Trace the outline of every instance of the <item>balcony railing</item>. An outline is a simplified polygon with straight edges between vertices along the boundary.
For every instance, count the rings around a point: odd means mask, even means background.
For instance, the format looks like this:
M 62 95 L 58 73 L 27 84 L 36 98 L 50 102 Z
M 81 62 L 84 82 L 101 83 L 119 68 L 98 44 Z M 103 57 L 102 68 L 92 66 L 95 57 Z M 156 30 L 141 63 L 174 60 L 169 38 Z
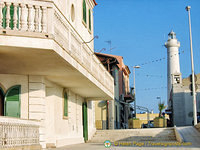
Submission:
M 39 122 L 32 121 L 28 120 L 24 120 L 12 118 L 0 117 L 0 149 L 5 148 L 7 148 L 23 146 L 39 145 Z
M 0 0 L 0 29 L 4 30 L 8 35 L 7 31 L 10 31 L 9 33 L 13 33 L 11 31 L 15 31 L 14 33 L 15 37 L 18 33 L 21 36 L 34 36 L 34 37 L 38 36 L 44 38 L 52 38 L 58 45 L 62 47 L 63 51 L 67 52 L 69 54 L 93 76 L 101 83 L 103 84 L 105 88 L 113 94 L 114 90 L 113 78 L 112 77 L 94 54 L 93 50 L 85 42 L 81 36 L 57 7 L 53 2 L 42 1 L 30 0 L 23 1 L 19 0 Z

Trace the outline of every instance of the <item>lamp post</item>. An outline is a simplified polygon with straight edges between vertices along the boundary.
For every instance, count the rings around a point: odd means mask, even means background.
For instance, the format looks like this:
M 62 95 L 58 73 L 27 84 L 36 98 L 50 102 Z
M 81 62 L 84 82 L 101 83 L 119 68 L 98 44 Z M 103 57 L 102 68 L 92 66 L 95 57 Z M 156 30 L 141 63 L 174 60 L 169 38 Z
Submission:
M 187 6 L 186 9 L 187 12 L 188 10 L 189 25 L 190 41 L 190 47 L 191 59 L 191 63 L 192 79 L 192 85 L 193 101 L 193 109 L 194 125 L 198 124 L 197 123 L 197 117 L 196 102 L 196 97 L 195 82 L 194 69 L 193 56 L 193 52 L 192 41 L 192 37 L 191 24 L 190 11 L 191 7 L 189 6 Z
M 136 117 L 136 95 L 135 92 L 136 94 L 135 85 L 135 69 L 139 69 L 141 67 L 139 66 L 133 66 L 133 83 L 134 97 L 134 107 L 135 119 Z
M 158 95 L 157 99 L 160 99 L 160 104 L 161 102 L 161 97 L 159 96 Z

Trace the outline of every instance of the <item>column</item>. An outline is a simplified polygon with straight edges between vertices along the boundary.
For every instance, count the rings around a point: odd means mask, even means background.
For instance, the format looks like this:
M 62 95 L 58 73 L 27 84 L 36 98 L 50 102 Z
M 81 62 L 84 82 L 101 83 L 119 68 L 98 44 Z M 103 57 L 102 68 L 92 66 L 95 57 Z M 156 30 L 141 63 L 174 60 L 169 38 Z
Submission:
M 44 147 L 46 146 L 45 139 L 45 115 L 46 111 L 45 107 L 46 107 L 45 99 L 46 93 L 44 81 L 44 77 L 40 76 L 29 76 L 29 119 L 32 119 L 40 121 L 40 144 Z
M 6 29 L 10 29 L 9 25 L 10 23 L 10 18 L 11 20 L 10 15 L 10 5 L 12 4 L 7 2 L 6 5 L 7 9 L 6 14 Z

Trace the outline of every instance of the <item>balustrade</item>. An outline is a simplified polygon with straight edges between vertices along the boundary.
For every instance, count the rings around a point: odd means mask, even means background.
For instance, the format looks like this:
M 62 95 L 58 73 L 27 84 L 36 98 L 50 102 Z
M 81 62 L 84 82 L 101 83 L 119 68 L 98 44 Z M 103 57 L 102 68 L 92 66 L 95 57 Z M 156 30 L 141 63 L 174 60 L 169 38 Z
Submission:
M 19 1 L 14 2 L 16 1 L 11 2 L 10 0 L 5 0 L 2 2 L 0 2 L 0 29 L 4 28 L 5 29 L 15 30 L 28 31 L 40 32 L 47 33 L 47 7 L 45 6 L 27 3 L 25 3 L 26 1 L 19 3 Z
M 100 62 L 97 57 L 95 57 L 93 52 L 90 48 L 85 42 L 80 35 L 69 22 L 66 18 L 55 5 L 53 6 L 51 2 L 29 0 L 25 1 L 15 0 L 0 0 L 0 29 L 20 31 L 17 33 L 22 34 L 25 32 L 35 32 L 43 34 L 44 33 L 48 35 L 53 35 L 51 36 L 63 49 L 63 50 L 67 52 L 78 62 L 89 72 L 100 82 L 111 92 L 113 93 L 112 89 L 114 88 L 113 80 L 111 74 L 105 74 L 106 70 Z M 48 21 L 48 16 L 51 16 L 53 19 L 50 21 Z M 31 34 L 28 35 L 31 36 Z
M 0 149 L 2 148 L 6 148 L 19 146 L 34 145 L 39 145 L 39 122 L 36 122 L 28 120 L 24 120 L 12 118 L 0 117 Z

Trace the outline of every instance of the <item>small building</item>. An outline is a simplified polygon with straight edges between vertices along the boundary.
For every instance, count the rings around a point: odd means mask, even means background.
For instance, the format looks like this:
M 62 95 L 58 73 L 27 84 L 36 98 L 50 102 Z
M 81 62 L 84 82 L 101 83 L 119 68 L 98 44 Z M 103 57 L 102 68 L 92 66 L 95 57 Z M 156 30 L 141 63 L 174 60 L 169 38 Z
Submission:
M 96 115 L 96 125 L 97 129 L 115 129 L 128 128 L 128 117 L 129 119 L 131 113 L 131 109 L 129 104 L 133 101 L 134 97 L 133 96 L 130 92 L 129 85 L 129 77 L 130 71 L 128 66 L 124 65 L 122 56 L 111 55 L 109 54 L 95 53 L 106 68 L 111 74 L 113 76 L 114 80 L 114 94 L 114 101 L 102 101 L 96 102 L 95 117 Z
M 173 87 L 171 97 L 172 109 L 171 114 L 172 112 L 171 117 L 173 124 L 174 125 L 179 126 L 183 126 L 192 125 L 193 119 L 193 98 L 191 90 L 191 76 L 188 77 L 183 79 L 181 83 L 177 83 L 173 84 Z M 196 89 L 197 87 L 196 94 L 196 100 L 197 114 L 200 114 L 200 74 L 197 74 L 196 77 Z
M 182 79 L 182 75 L 180 69 L 179 56 L 179 52 L 180 42 L 177 40 L 175 32 L 171 31 L 168 35 L 168 41 L 164 44 L 167 49 L 167 76 L 168 88 L 167 93 L 168 93 L 167 97 L 168 101 L 168 107 L 166 111 L 167 114 L 169 114 L 170 122 L 171 120 L 172 125 L 181 126 L 192 125 L 193 119 L 193 98 L 191 92 L 191 77 L 186 78 Z M 196 77 L 196 87 L 197 91 L 196 98 L 197 113 L 199 113 L 200 111 L 200 92 L 199 88 L 200 80 L 200 75 L 199 73 Z
M 136 115 L 136 119 L 137 117 L 140 121 L 140 124 L 147 124 L 148 122 L 148 118 L 149 120 L 150 121 L 151 121 L 155 119 L 157 117 L 159 117 L 159 113 L 149 113 L 149 115 L 146 111 L 145 113 L 137 113 Z M 169 119 L 169 117 L 166 113 L 165 115 L 165 119 Z

